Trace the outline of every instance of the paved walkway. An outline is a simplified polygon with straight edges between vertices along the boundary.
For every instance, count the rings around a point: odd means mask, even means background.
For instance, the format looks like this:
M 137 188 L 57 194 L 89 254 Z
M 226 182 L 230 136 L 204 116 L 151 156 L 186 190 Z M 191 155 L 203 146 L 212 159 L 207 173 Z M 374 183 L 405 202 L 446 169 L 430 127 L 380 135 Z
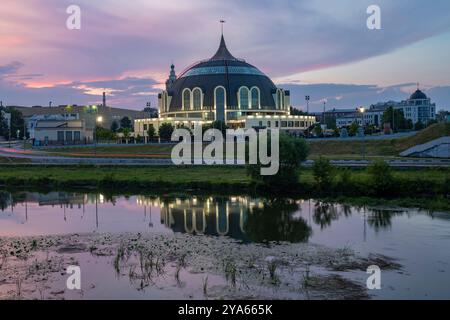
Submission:
M 81 164 L 94 165 L 106 165 L 129 166 L 152 166 L 173 165 L 171 159 L 151 159 L 147 158 L 143 159 L 117 158 L 86 158 L 49 156 L 22 149 L 0 147 L 0 156 L 19 159 L 27 159 L 31 161 L 30 165 L 77 165 Z M 450 167 L 450 159 L 404 159 L 400 160 L 387 160 L 390 166 L 398 168 L 415 168 L 438 167 Z M 332 165 L 343 167 L 366 167 L 372 162 L 368 160 L 332 160 Z M 309 160 L 303 164 L 308 167 L 312 166 L 314 162 Z

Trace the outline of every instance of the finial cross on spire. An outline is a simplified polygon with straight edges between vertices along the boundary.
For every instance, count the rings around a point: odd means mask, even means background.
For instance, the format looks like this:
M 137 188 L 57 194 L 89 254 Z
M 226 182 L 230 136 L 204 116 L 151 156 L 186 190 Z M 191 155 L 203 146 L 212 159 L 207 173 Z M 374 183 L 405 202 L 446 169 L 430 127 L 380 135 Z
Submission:
M 224 29 L 224 24 L 227 22 L 224 20 L 220 20 L 221 26 L 221 31 L 223 37 Z

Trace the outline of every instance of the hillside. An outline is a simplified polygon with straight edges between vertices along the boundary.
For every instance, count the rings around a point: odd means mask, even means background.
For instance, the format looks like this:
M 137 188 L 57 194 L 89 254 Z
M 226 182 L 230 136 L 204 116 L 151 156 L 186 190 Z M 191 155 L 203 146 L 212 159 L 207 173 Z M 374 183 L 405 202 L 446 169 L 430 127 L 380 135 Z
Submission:
M 323 156 L 338 156 L 345 157 L 360 156 L 364 147 L 366 156 L 397 156 L 402 152 L 414 146 L 422 144 L 444 136 L 450 136 L 450 123 L 433 125 L 419 132 L 415 136 L 405 138 L 374 141 L 311 141 L 310 144 L 312 157 Z

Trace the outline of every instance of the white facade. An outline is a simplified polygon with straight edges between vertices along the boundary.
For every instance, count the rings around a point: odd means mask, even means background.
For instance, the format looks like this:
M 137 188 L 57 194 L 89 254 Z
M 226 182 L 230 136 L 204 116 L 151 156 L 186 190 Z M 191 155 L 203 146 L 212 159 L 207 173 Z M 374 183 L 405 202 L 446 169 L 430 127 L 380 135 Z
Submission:
M 46 119 L 42 119 L 36 121 L 30 134 L 30 138 L 33 139 L 34 146 L 53 145 L 64 145 L 85 144 L 93 141 L 93 130 L 87 130 L 85 124 L 84 120 L 75 119 L 69 120 Z
M 356 122 L 360 126 L 369 126 L 373 125 L 377 127 L 381 127 L 384 110 L 374 109 L 370 110 L 370 109 L 362 113 L 356 111 L 352 114 L 347 116 L 339 117 L 336 120 L 336 126 L 339 128 L 350 126 L 351 124 Z
M 305 131 L 309 127 L 316 123 L 316 118 L 313 116 L 288 116 L 268 115 L 266 116 L 248 116 L 242 117 L 239 121 L 233 122 L 235 128 L 243 128 L 248 129 L 252 128 L 261 129 L 266 128 L 275 129 L 279 129 L 283 131 L 296 132 Z M 140 119 L 136 119 L 134 123 L 134 137 L 138 136 L 146 138 L 148 137 L 148 130 L 150 126 L 153 126 L 155 130 L 155 136 L 157 136 L 159 128 L 163 123 L 169 123 L 176 127 L 183 127 L 193 129 L 198 126 L 212 123 L 212 121 L 200 121 L 197 119 L 188 119 L 166 118 L 162 117 L 160 118 Z

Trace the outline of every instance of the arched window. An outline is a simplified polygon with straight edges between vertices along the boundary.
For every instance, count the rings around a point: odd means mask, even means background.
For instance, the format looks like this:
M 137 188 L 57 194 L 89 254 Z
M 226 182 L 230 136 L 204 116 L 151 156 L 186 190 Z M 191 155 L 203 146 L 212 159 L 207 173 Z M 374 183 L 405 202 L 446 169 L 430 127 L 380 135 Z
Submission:
M 191 91 L 188 89 L 184 89 L 183 94 L 183 108 L 184 110 L 188 110 L 191 109 Z
M 260 107 L 260 93 L 259 88 L 255 87 L 254 86 L 251 90 L 251 109 L 259 109 Z
M 226 92 L 224 87 L 219 86 L 215 88 L 214 95 L 214 102 L 216 113 L 216 120 L 224 121 L 225 119 L 226 98 Z
M 283 90 L 279 89 L 277 91 L 277 109 L 282 109 L 283 107 L 283 96 L 282 91 Z
M 202 108 L 202 93 L 201 89 L 197 88 L 193 90 L 193 109 L 196 110 L 201 110 Z
M 249 107 L 249 91 L 247 87 L 241 87 L 239 91 L 239 108 L 242 109 L 248 109 Z

